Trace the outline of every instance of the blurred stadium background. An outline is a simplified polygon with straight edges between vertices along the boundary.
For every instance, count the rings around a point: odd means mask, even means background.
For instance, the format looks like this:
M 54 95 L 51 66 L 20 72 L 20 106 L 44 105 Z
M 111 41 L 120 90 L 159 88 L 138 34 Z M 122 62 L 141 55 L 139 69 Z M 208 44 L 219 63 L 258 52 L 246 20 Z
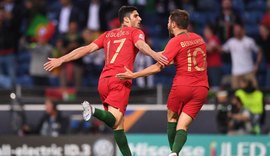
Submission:
M 242 102 L 248 99 L 252 106 L 246 108 L 251 114 L 251 120 L 257 115 L 261 118 L 251 123 L 251 129 L 246 129 L 244 121 L 230 128 L 229 123 L 231 119 L 228 114 L 233 113 L 232 98 L 240 88 L 231 87 L 232 71 L 232 63 L 230 54 L 215 50 L 215 54 L 208 53 L 209 76 L 210 89 L 208 98 L 202 110 L 190 128 L 188 141 L 180 155 L 185 156 L 270 156 L 270 38 L 269 34 L 270 22 L 270 1 L 264 0 L 121 0 L 117 1 L 111 0 L 0 0 L 0 156 L 17 155 L 31 155 L 110 156 L 119 155 L 109 129 L 102 123 L 95 119 L 86 122 L 82 121 L 80 103 L 84 100 L 88 100 L 97 107 L 101 107 L 97 87 L 98 78 L 103 66 L 103 55 L 102 51 L 88 56 L 75 62 L 68 63 L 50 73 L 45 72 L 42 68 L 48 57 L 59 57 L 77 47 L 88 44 L 104 31 L 118 27 L 117 12 L 121 5 L 136 5 L 142 18 L 143 29 L 147 36 L 147 41 L 155 51 L 162 51 L 168 40 L 167 22 L 169 12 L 176 8 L 186 9 L 190 14 L 190 30 L 202 35 L 210 47 L 212 43 L 205 28 L 210 27 L 217 45 L 221 46 L 234 36 L 233 27 L 235 23 L 243 24 L 246 35 L 252 38 L 258 47 L 262 50 L 263 58 L 256 73 L 256 79 L 258 84 L 257 91 L 263 93 L 263 98 L 247 94 Z M 134 81 L 125 122 L 131 149 L 136 156 L 166 156 L 169 152 L 166 136 L 166 103 L 175 68 L 170 67 L 156 75 Z M 44 127 L 44 115 L 48 109 L 45 104 L 47 97 L 57 104 L 61 117 L 51 129 Z M 140 70 L 155 62 L 147 56 L 139 54 L 135 66 L 135 70 Z M 254 114 L 252 110 L 260 107 L 264 109 Z M 254 52 L 253 61 L 255 62 L 257 56 Z

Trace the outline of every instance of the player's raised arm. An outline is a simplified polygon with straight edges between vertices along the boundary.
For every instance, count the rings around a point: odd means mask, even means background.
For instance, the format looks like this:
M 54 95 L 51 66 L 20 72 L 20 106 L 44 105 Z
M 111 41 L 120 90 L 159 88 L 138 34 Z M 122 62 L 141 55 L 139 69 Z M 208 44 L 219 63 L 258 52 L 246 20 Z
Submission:
M 126 72 L 124 73 L 120 73 L 116 75 L 116 77 L 122 80 L 130 79 L 134 79 L 140 77 L 145 77 L 151 75 L 152 75 L 159 72 L 165 67 L 158 63 L 157 63 L 155 64 L 154 64 L 140 71 L 134 73 L 131 71 L 126 67 L 125 68 Z
M 163 53 L 157 53 L 151 49 L 149 45 L 144 41 L 142 40 L 138 40 L 135 44 L 135 45 L 139 50 L 140 51 L 150 56 L 162 65 L 164 66 L 164 65 L 168 64 L 168 61 L 166 57 L 161 54 Z
M 61 66 L 64 62 L 67 62 L 78 59 L 82 57 L 99 49 L 97 45 L 94 43 L 88 44 L 90 45 L 80 47 L 65 55 L 59 58 L 47 58 L 50 60 L 44 64 L 44 68 L 46 71 L 50 71 L 57 67 Z

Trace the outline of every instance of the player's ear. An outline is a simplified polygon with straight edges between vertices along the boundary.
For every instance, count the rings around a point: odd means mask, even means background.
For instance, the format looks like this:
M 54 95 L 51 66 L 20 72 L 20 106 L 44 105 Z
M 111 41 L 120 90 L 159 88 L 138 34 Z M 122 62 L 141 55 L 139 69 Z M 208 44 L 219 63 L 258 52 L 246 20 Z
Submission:
M 129 23 L 130 19 L 129 17 L 125 16 L 123 21 L 125 22 L 123 23 Z
M 176 26 L 176 25 L 175 21 L 172 21 L 172 27 L 175 28 Z

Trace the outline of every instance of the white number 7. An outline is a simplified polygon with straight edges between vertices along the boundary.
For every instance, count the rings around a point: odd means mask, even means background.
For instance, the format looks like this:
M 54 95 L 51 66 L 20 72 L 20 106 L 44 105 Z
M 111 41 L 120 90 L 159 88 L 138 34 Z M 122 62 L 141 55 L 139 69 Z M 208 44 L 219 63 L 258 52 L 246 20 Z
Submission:
M 123 46 L 124 42 L 125 42 L 126 38 L 122 38 L 124 39 L 114 40 L 113 44 L 114 43 L 120 43 L 117 49 L 116 50 L 116 51 L 111 60 L 110 63 L 114 63 L 120 51 Z M 109 52 L 110 42 L 108 42 L 107 48 L 108 46 L 107 53 L 107 58 L 109 55 L 108 56 Z

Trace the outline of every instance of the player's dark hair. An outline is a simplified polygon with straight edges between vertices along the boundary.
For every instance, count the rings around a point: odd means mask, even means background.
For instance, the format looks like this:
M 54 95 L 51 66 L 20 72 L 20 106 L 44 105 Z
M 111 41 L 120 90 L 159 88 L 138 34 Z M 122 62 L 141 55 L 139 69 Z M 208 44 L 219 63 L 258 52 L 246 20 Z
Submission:
M 187 29 L 189 24 L 189 13 L 187 11 L 178 9 L 173 10 L 170 14 L 170 18 L 172 22 L 173 20 L 179 28 L 182 29 Z
M 118 17 L 121 24 L 123 23 L 124 19 L 124 17 L 129 17 L 132 12 L 136 10 L 137 12 L 137 8 L 133 6 L 123 6 L 119 9 L 118 13 Z

